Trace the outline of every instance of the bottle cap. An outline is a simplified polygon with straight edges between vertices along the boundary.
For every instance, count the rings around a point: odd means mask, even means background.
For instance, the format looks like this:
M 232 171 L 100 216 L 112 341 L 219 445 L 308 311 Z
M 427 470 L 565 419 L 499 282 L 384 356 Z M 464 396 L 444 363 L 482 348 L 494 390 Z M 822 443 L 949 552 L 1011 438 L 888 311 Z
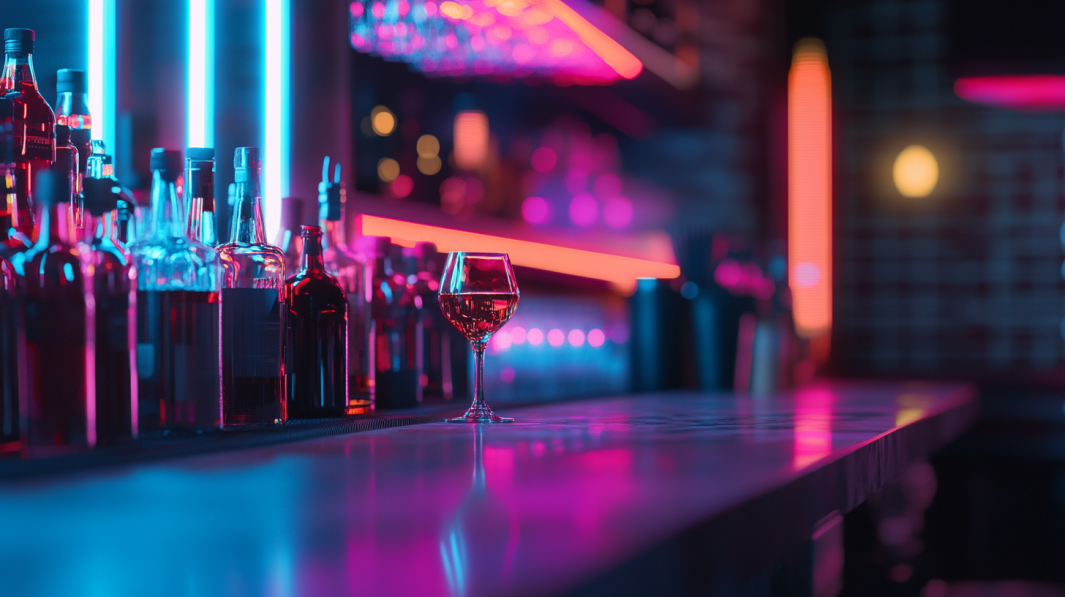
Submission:
M 259 149 L 256 147 L 237 147 L 234 153 L 234 168 L 239 169 L 260 168 Z
M 165 181 L 175 181 L 181 173 L 183 168 L 182 152 L 178 150 L 170 150 L 163 148 L 155 148 L 151 150 L 150 167 L 152 171 L 160 171 Z
M 65 146 L 69 145 L 70 139 L 70 128 L 66 125 L 60 125 L 56 124 L 54 129 L 55 131 L 56 145 L 65 147 Z
M 301 236 L 305 238 L 310 237 L 318 236 L 318 237 L 322 236 L 322 229 L 318 226 L 301 226 Z
M 357 242 L 357 246 L 360 253 L 370 258 L 382 258 L 388 255 L 391 242 L 390 237 L 374 236 L 360 236 Z
M 5 52 L 10 53 L 24 53 L 29 54 L 33 53 L 35 34 L 34 30 L 22 28 L 9 28 L 4 30 Z
M 57 93 L 71 92 L 72 93 L 87 93 L 87 81 L 86 72 L 82 70 L 70 69 L 61 69 L 56 72 L 57 78 Z
M 40 170 L 36 175 L 34 189 L 34 199 L 47 207 L 70 201 L 71 197 L 69 176 L 53 168 Z
M 215 156 L 214 148 L 195 147 L 191 147 L 186 149 L 186 158 L 190 160 L 213 160 Z

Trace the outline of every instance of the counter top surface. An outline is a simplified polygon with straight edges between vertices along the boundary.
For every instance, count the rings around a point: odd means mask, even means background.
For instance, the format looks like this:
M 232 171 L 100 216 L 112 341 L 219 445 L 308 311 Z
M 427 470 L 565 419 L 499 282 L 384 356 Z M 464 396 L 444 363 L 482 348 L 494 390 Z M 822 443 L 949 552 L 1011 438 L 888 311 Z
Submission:
M 251 449 L 0 483 L 0 571 L 5 595 L 413 595 L 549 595 L 567 592 L 676 534 L 813 475 L 835 474 L 838 484 L 819 478 L 813 516 L 854 507 L 902 466 L 953 438 L 975 415 L 975 393 L 965 385 L 904 384 L 832 382 L 773 398 L 756 399 L 722 394 L 670 393 L 559 403 L 501 412 L 518 420 L 513 424 L 481 426 L 433 423 Z

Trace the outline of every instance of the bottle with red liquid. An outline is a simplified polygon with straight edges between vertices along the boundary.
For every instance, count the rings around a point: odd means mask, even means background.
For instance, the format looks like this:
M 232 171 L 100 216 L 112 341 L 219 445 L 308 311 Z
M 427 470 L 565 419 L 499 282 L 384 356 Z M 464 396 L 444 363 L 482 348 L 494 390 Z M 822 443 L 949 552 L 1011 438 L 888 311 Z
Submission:
M 292 418 L 312 418 L 344 415 L 348 408 L 347 346 L 347 300 L 337 280 L 326 272 L 322 254 L 322 230 L 315 226 L 302 226 L 302 262 L 298 273 L 287 280 L 285 287 L 285 299 L 287 310 L 286 368 L 288 415 Z
M 10 260 L 16 253 L 24 251 L 31 246 L 30 240 L 15 229 L 15 216 L 17 204 L 17 188 L 16 179 L 19 174 L 19 168 L 16 159 L 16 147 L 13 132 L 13 125 L 10 121 L 4 122 L 0 118 L 0 141 L 4 146 L 0 151 L 4 154 L 0 160 L 0 255 Z
M 25 339 L 26 379 L 25 402 L 20 405 L 24 443 L 23 448 L 31 453 L 52 453 L 93 446 L 96 442 L 96 397 L 93 377 L 95 372 L 95 303 L 92 296 L 92 284 L 83 250 L 78 247 L 78 231 L 73 222 L 69 206 L 73 192 L 69 173 L 53 168 L 40 171 L 35 178 L 40 226 L 37 242 L 28 250 L 15 256 L 14 266 L 25 287 Z
M 331 181 L 329 174 L 329 157 L 325 156 L 323 167 L 323 179 L 319 184 L 319 225 L 323 232 L 323 255 L 326 271 L 337 279 L 345 293 L 348 305 L 347 355 L 348 391 L 349 414 L 363 414 L 375 408 L 375 391 L 373 365 L 373 341 L 371 334 L 372 312 L 370 306 L 372 298 L 371 282 L 372 268 L 367 267 L 367 260 L 361 252 L 354 249 L 346 240 L 344 210 L 346 199 L 346 191 L 341 180 L 340 164 L 335 165 Z
M 218 247 L 223 273 L 221 328 L 221 361 L 224 425 L 280 424 L 286 421 L 285 372 L 283 359 L 286 309 L 284 303 L 285 267 L 284 252 L 266 241 L 260 178 L 260 163 L 258 147 L 240 147 L 235 150 L 235 199 L 228 243 Z
M 9 28 L 4 31 L 5 49 L 5 59 L 0 81 L 0 120 L 12 119 L 16 145 L 16 161 L 18 165 L 16 180 L 16 228 L 26 239 L 33 238 L 34 228 L 32 196 L 32 183 L 38 170 L 49 167 L 56 159 L 55 127 L 56 119 L 52 109 L 39 92 L 33 67 L 34 31 L 29 29 Z
M 142 239 L 130 245 L 137 273 L 136 324 L 139 432 L 152 434 L 217 429 L 221 427 L 221 402 L 219 388 L 219 293 L 220 281 L 219 258 L 214 249 L 186 236 L 185 204 L 177 197 L 176 184 L 184 166 L 180 150 L 152 149 L 151 226 Z
M 92 291 L 95 304 L 95 367 L 97 444 L 104 445 L 132 440 L 138 436 L 138 396 L 136 322 L 137 274 L 131 254 L 123 243 L 116 241 L 116 215 L 120 192 L 110 177 L 104 177 L 105 155 L 93 153 L 86 165 L 92 169 L 84 179 L 83 194 L 84 207 L 81 250 L 90 266 Z

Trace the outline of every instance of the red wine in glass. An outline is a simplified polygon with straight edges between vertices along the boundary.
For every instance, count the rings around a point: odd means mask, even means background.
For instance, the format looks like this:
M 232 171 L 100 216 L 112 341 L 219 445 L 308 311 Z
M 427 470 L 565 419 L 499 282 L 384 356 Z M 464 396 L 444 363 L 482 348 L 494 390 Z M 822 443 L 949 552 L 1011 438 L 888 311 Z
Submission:
M 490 337 L 508 321 L 516 310 L 520 295 L 513 269 L 506 254 L 451 252 L 447 258 L 440 285 L 439 300 L 442 313 L 472 344 L 476 359 L 473 403 L 464 416 L 447 420 L 451 422 L 513 422 L 513 419 L 500 417 L 494 414 L 485 402 L 483 391 L 483 363 L 485 347 Z

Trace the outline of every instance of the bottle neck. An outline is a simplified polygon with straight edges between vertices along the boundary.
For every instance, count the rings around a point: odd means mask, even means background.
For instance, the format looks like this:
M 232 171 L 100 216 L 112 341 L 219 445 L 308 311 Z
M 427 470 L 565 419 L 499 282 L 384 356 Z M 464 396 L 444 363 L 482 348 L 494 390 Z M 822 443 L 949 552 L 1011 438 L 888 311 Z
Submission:
M 318 234 L 303 235 L 303 248 L 301 262 L 301 272 L 316 271 L 324 271 L 324 264 L 322 255 L 323 251 L 322 244 L 322 235 Z
M 17 52 L 15 53 L 6 53 L 2 75 L 0 75 L 0 88 L 23 92 L 28 89 L 37 90 L 37 85 L 33 65 L 32 54 Z
M 205 210 L 204 205 L 205 201 L 203 197 L 194 196 L 189 198 L 189 212 L 187 232 L 188 237 L 210 246 L 215 246 L 217 243 L 217 235 L 215 224 L 214 212 Z
M 37 243 L 38 246 L 48 246 L 58 244 L 70 246 L 75 246 L 79 240 L 79 228 L 74 224 L 70 201 L 63 201 L 41 209 L 41 221 Z
M 176 186 L 175 181 L 165 178 L 160 170 L 155 170 L 153 174 L 151 193 L 152 217 L 152 238 L 161 239 L 172 237 L 183 237 L 185 233 L 186 222 L 183 203 L 177 199 Z
M 266 238 L 260 182 L 258 169 L 249 169 L 242 171 L 238 170 L 236 174 L 237 181 L 235 192 L 235 199 L 230 230 L 230 242 L 240 244 L 266 244 Z

